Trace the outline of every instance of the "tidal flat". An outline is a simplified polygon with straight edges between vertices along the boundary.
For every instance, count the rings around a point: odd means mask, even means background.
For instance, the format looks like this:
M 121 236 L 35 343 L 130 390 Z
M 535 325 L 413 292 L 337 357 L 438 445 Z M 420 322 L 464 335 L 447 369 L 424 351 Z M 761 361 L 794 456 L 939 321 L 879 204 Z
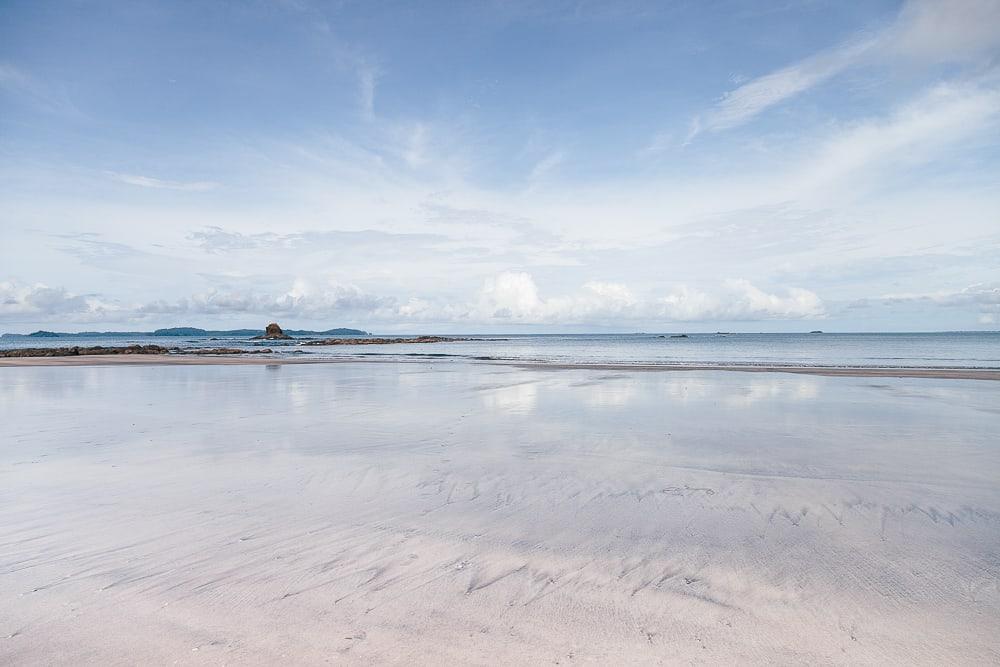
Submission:
M 0 664 L 571 664 L 576 663 L 997 664 L 1000 651 L 1000 382 L 935 378 L 852 377 L 711 371 L 645 372 L 624 369 L 523 367 L 462 362 L 356 363 L 321 364 L 26 366 L 0 370 Z

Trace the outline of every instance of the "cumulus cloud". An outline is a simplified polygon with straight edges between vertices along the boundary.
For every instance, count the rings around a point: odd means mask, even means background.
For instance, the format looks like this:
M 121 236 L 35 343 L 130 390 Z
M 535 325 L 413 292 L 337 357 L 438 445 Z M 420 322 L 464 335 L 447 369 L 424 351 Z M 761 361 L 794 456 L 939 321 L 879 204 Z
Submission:
M 97 317 L 117 310 L 113 306 L 92 295 L 74 294 L 61 287 L 50 287 L 44 284 L 22 285 L 12 281 L 0 282 L 0 315 L 7 319 L 19 316 L 74 316 Z
M 470 310 L 470 319 L 481 321 L 497 320 L 530 323 L 573 323 L 630 317 L 638 302 L 629 289 L 622 284 L 602 282 L 587 282 L 577 294 L 542 299 L 532 275 L 522 272 L 505 272 L 487 280 L 479 292 L 477 301 Z
M 791 288 L 780 294 L 768 293 L 743 280 L 728 280 L 715 291 L 705 291 L 685 286 L 677 287 L 665 295 L 649 299 L 638 298 L 626 285 L 603 282 L 588 282 L 575 294 L 543 299 L 530 273 L 506 272 L 487 281 L 481 290 L 471 317 L 480 320 L 503 320 L 530 323 L 582 323 L 627 320 L 685 322 L 816 318 L 825 314 L 822 302 L 816 294 L 805 289 Z
M 824 317 L 825 313 L 823 303 L 815 293 L 801 288 L 788 288 L 783 294 L 767 293 L 745 280 L 733 279 L 725 282 L 720 291 L 712 293 L 684 287 L 679 288 L 658 300 L 659 312 L 662 318 L 672 321 L 742 321 L 776 319 L 800 319 Z
M 504 272 L 487 279 L 471 299 L 446 300 L 416 296 L 401 297 L 374 294 L 354 284 L 330 280 L 297 279 L 287 290 L 271 292 L 249 285 L 231 284 L 175 300 L 159 300 L 148 303 L 111 309 L 96 297 L 72 294 L 63 289 L 43 286 L 23 287 L 10 283 L 0 283 L 0 313 L 6 315 L 30 313 L 54 317 L 112 315 L 119 321 L 176 318 L 180 316 L 209 316 L 244 315 L 310 320 L 349 319 L 353 321 L 399 325 L 409 323 L 441 323 L 457 326 L 498 324 L 607 325 L 622 322 L 677 322 L 730 320 L 797 319 L 824 316 L 824 308 L 817 294 L 793 287 L 780 294 L 766 292 L 743 280 L 729 280 L 708 292 L 681 286 L 660 297 L 644 298 L 622 283 L 590 280 L 573 293 L 543 297 L 532 275 L 524 272 Z
M 174 301 L 157 301 L 137 307 L 134 312 L 139 316 L 176 314 L 205 315 L 250 314 L 265 316 L 288 316 L 312 319 L 358 314 L 372 317 L 382 309 L 394 310 L 395 298 L 372 295 L 355 285 L 329 281 L 319 285 L 299 278 L 288 291 L 276 294 L 256 291 L 252 289 L 216 289 Z
M 315 282 L 299 279 L 286 291 L 277 294 L 257 292 L 253 289 L 216 289 L 172 302 L 160 301 L 138 307 L 135 312 L 140 316 L 172 314 L 209 315 L 239 314 L 314 319 L 349 317 L 368 322 L 404 325 L 408 322 L 462 324 L 498 324 L 605 325 L 620 322 L 676 322 L 815 318 L 825 316 L 823 304 L 817 295 L 807 290 L 791 288 L 779 294 L 766 292 L 744 280 L 729 280 L 710 292 L 681 286 L 664 295 L 646 299 L 637 295 L 625 284 L 591 280 L 570 294 L 543 296 L 532 276 L 525 272 L 503 272 L 486 280 L 471 300 L 446 300 L 418 296 L 398 297 L 372 294 L 355 285 L 333 281 Z

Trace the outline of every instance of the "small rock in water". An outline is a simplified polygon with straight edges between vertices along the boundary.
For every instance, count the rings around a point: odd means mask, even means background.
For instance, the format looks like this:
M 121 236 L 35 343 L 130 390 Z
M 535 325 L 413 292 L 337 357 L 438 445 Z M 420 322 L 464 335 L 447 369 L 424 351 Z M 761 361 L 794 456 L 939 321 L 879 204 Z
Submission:
M 264 335 L 254 337 L 253 340 L 272 340 L 276 339 L 287 340 L 292 338 L 292 337 L 284 333 L 280 326 L 276 323 L 271 322 L 266 326 Z

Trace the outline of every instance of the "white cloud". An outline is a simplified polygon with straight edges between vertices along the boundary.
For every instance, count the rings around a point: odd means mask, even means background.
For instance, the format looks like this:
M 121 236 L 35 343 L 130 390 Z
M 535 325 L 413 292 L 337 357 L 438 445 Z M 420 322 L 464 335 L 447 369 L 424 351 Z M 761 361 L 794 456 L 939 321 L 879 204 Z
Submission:
M 957 291 L 941 291 L 925 293 L 910 293 L 888 294 L 879 298 L 884 303 L 928 302 L 938 305 L 949 307 L 974 308 L 984 315 L 1000 315 L 1000 284 L 994 283 L 982 283 L 972 285 Z
M 0 282 L 0 315 L 6 319 L 12 319 L 21 316 L 73 316 L 96 317 L 113 312 L 117 309 L 92 295 L 74 294 L 61 287 L 50 287 L 42 283 L 30 285 L 22 285 L 12 281 Z
M 715 132 L 733 128 L 748 122 L 767 109 L 822 84 L 837 75 L 868 60 L 876 61 L 898 57 L 924 62 L 961 62 L 995 54 L 1000 45 L 1000 0 L 910 0 L 903 7 L 891 25 L 873 34 L 863 32 L 844 43 L 762 76 L 750 80 L 724 95 L 711 110 L 693 119 L 687 141 L 704 132 Z
M 126 184 L 144 188 L 161 189 L 194 192 L 204 192 L 214 190 L 220 187 L 219 183 L 211 181 L 198 181 L 188 182 L 167 180 L 139 175 L 109 172 L 108 176 L 117 181 Z
M 369 66 L 363 66 L 358 68 L 359 92 L 359 103 L 361 110 L 362 119 L 369 121 L 374 120 L 375 116 L 374 109 L 376 89 L 378 81 L 379 71 L 373 67 Z
M 622 284 L 594 281 L 586 283 L 579 292 L 571 295 L 542 298 L 532 275 L 522 272 L 504 272 L 487 280 L 478 295 L 478 299 L 470 311 L 469 318 L 475 321 L 487 322 L 492 320 L 527 323 L 575 323 L 598 322 L 617 319 L 631 319 L 639 314 L 635 308 L 640 304 L 629 288 Z
M 480 291 L 479 300 L 479 311 L 486 318 L 536 318 L 541 316 L 544 304 L 539 295 L 537 287 L 531 275 L 523 272 L 506 272 L 494 278 L 489 279 Z
M 688 139 L 689 141 L 702 132 L 714 132 L 728 129 L 744 124 L 765 110 L 823 82 L 852 65 L 873 46 L 875 40 L 869 38 L 858 40 L 815 55 L 794 64 L 753 80 L 725 94 L 712 110 L 694 120 Z
M 911 166 L 927 162 L 942 150 L 952 147 L 955 143 L 988 130 L 1000 116 L 1000 92 L 989 78 L 976 82 L 938 84 L 884 118 L 867 120 L 846 129 L 828 140 L 792 181 L 794 192 L 827 185 L 847 175 L 862 181 L 866 175 L 860 170 L 875 167 L 901 164 Z
M 530 171 L 529 180 L 533 183 L 542 180 L 559 167 L 565 161 L 565 154 L 561 151 L 553 151 L 537 162 Z
M 18 88 L 25 88 L 30 85 L 31 79 L 27 74 L 20 69 L 9 63 L 0 63 L 0 87 L 15 89 Z
M 571 295 L 543 298 L 531 275 L 523 272 L 505 272 L 487 281 L 479 294 L 477 303 L 471 314 L 472 319 L 480 321 L 499 320 L 529 323 L 582 323 L 624 320 L 657 322 L 731 321 L 750 320 L 815 318 L 824 316 L 825 312 L 819 296 L 807 290 L 794 288 L 786 290 L 784 295 L 765 292 L 745 280 L 728 280 L 712 293 L 680 285 L 666 295 L 650 299 L 639 299 L 627 286 L 617 283 L 587 282 L 579 292 Z
M 356 285 L 331 279 L 322 280 L 296 279 L 287 290 L 276 292 L 260 291 L 246 280 L 172 301 L 160 300 L 129 307 L 110 307 L 95 296 L 74 295 L 63 289 L 43 286 L 22 287 L 10 282 L 0 284 L 0 316 L 32 314 L 81 320 L 109 316 L 117 322 L 172 318 L 180 316 L 227 316 L 250 315 L 262 318 L 286 318 L 317 321 L 343 320 L 404 326 L 408 323 L 429 322 L 460 325 L 496 324 L 607 325 L 622 322 L 684 322 L 730 320 L 798 319 L 824 316 L 823 304 L 814 293 L 800 289 L 786 289 L 783 295 L 768 293 L 743 280 L 729 280 L 710 292 L 680 286 L 662 297 L 642 298 L 621 282 L 590 281 L 571 294 L 543 297 L 530 273 L 503 272 L 486 280 L 471 300 L 445 300 L 416 296 L 402 298 L 373 294 Z
M 5 92 L 18 97 L 44 112 L 80 118 L 81 114 L 73 103 L 64 87 L 41 80 L 27 71 L 9 62 L 0 62 L 0 92 Z
M 409 130 L 402 153 L 403 158 L 410 167 L 415 168 L 425 165 L 429 159 L 427 154 L 429 137 L 429 129 L 424 123 L 416 123 Z
M 685 287 L 680 287 L 657 301 L 658 311 L 662 318 L 671 321 L 751 321 L 755 320 L 820 318 L 826 314 L 820 297 L 811 291 L 799 288 L 787 288 L 784 295 L 764 292 L 746 280 L 733 279 L 725 282 L 722 291 L 711 293 Z
M 903 8 L 896 23 L 885 35 L 887 49 L 903 56 L 923 61 L 950 62 L 977 58 L 996 50 L 1000 45 L 1000 0 L 911 0 Z
M 268 317 L 287 316 L 311 319 L 320 319 L 357 314 L 371 317 L 383 309 L 394 309 L 395 299 L 370 294 L 355 285 L 336 282 L 332 280 L 317 284 L 304 279 L 297 279 L 289 290 L 279 294 L 261 293 L 251 288 L 215 289 L 175 301 L 157 301 L 137 307 L 134 312 L 138 316 L 161 315 L 167 314 L 216 315 L 252 314 Z

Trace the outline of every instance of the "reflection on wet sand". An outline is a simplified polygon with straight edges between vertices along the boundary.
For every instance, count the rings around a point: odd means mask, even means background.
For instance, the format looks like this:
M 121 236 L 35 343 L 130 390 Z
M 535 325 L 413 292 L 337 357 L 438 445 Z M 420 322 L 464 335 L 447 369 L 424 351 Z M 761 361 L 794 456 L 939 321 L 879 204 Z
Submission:
M 679 374 L 411 363 L 260 366 L 5 368 L 0 401 L 0 662 L 12 663 L 108 661 L 311 662 L 609 662 L 996 662 L 1000 656 L 995 627 L 1000 608 L 996 554 L 1000 548 L 1000 452 L 996 446 L 1000 384 L 960 380 L 883 379 L 699 372 Z

